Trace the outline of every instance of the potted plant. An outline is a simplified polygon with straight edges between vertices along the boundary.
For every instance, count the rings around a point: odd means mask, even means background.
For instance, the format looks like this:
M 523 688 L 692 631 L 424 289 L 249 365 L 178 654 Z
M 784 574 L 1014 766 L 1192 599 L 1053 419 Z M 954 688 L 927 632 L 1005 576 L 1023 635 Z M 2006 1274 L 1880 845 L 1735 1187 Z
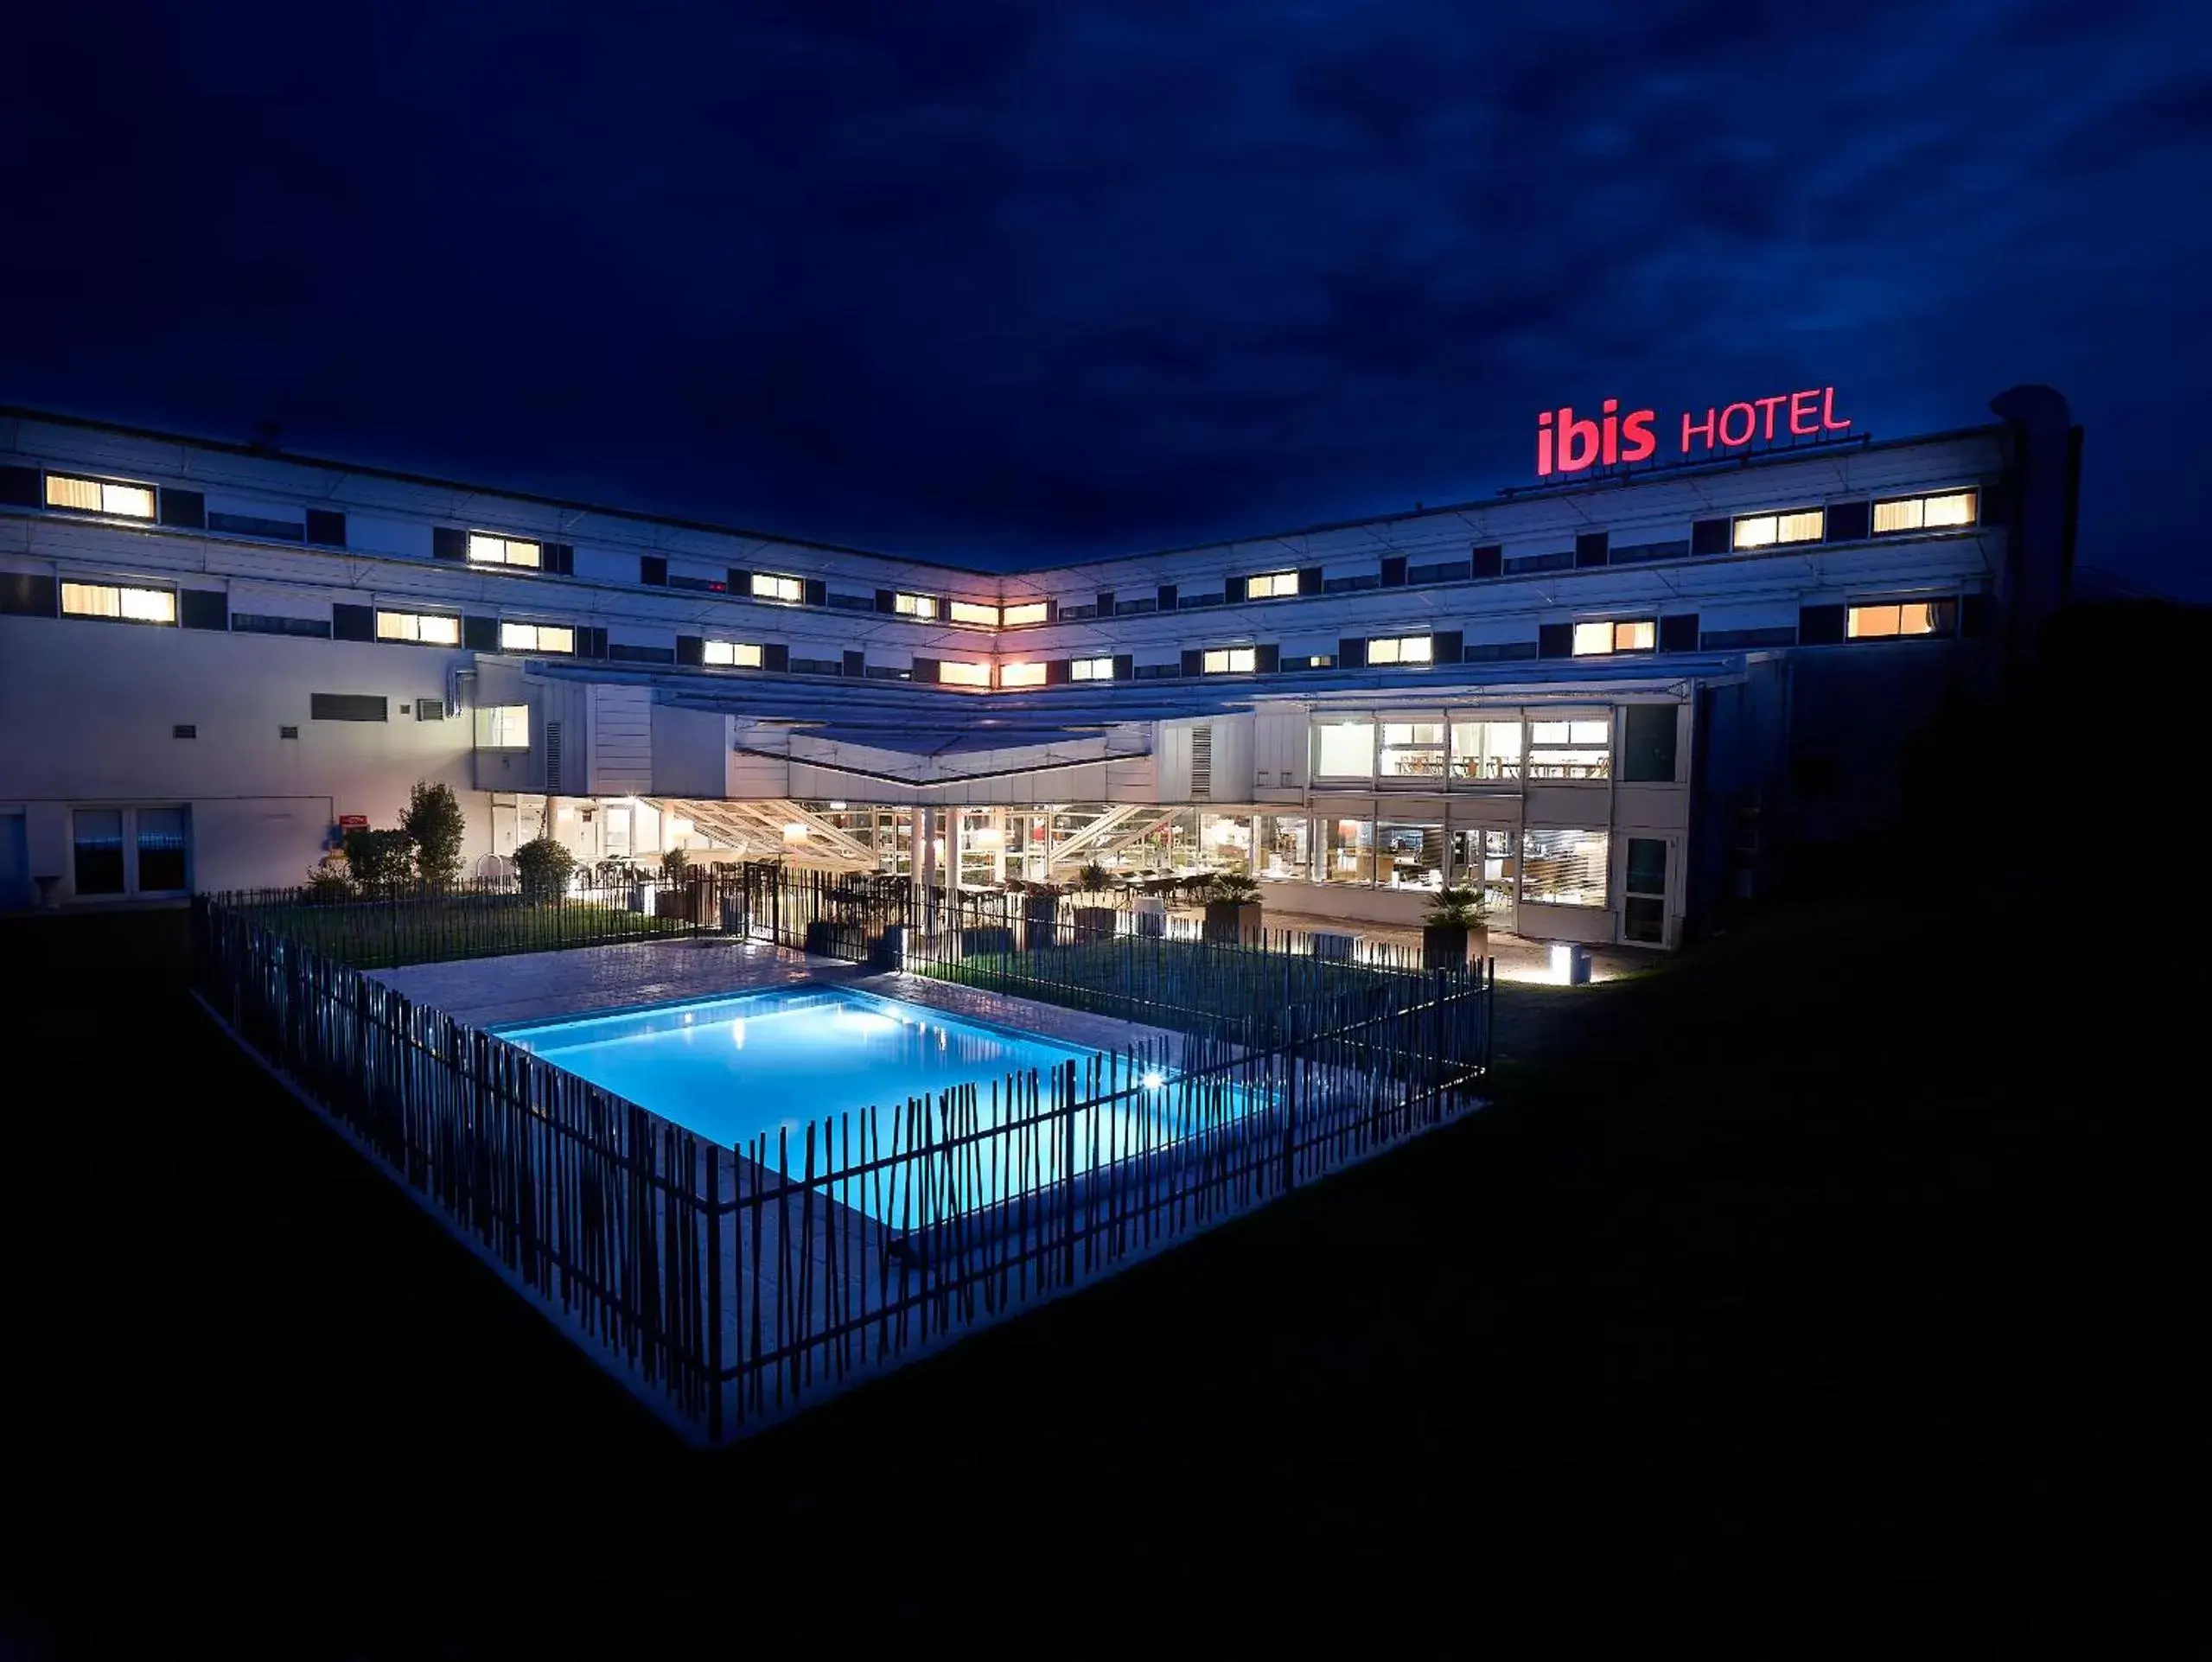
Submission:
M 1423 968 L 1460 970 L 1488 955 L 1488 937 L 1483 890 L 1471 887 L 1446 887 L 1435 894 L 1423 922 Z
M 1078 875 L 1077 891 L 1089 901 L 1087 904 L 1079 904 L 1074 912 L 1076 937 L 1081 941 L 1111 938 L 1116 931 L 1115 908 L 1101 901 L 1111 885 L 1111 876 L 1102 864 L 1093 861 L 1082 867 Z
M 1024 940 L 1034 951 L 1057 944 L 1057 922 L 1062 888 L 1049 882 L 1029 882 L 1020 884 L 1024 924 Z
M 1204 939 L 1231 944 L 1257 944 L 1261 938 L 1263 909 L 1259 898 L 1259 886 L 1254 879 L 1242 873 L 1221 873 L 1212 876 L 1207 888 L 1202 933 Z

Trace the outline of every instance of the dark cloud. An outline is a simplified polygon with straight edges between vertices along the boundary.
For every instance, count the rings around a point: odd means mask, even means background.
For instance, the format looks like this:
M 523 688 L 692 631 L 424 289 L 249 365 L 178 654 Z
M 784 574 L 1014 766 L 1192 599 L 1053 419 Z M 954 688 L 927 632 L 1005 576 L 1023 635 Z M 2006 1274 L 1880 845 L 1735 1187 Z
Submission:
M 2091 430 L 2084 557 L 2183 589 L 2212 589 L 2171 479 L 2211 352 L 2196 287 L 2211 246 L 2212 41 L 2195 4 L 1872 1 L 1841 13 L 1775 0 L 1662 5 L 1571 0 L 1533 10 L 1432 4 L 783 3 L 591 8 L 551 0 L 470 7 L 118 9 L 92 3 L 22 19 L 0 158 L 13 235 L 0 271 L 0 398 L 231 435 L 276 418 L 291 445 L 986 564 L 1082 557 L 1476 495 L 1525 476 L 1530 411 L 1612 395 L 1679 407 L 1785 385 L 1838 382 L 1876 431 L 1965 424 L 2012 380 L 2059 384 Z

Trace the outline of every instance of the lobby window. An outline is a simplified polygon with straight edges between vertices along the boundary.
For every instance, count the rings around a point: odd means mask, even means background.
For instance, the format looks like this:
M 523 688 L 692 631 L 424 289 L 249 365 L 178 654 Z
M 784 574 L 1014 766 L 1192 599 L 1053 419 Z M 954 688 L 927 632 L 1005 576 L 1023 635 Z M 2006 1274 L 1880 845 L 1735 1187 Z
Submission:
M 1070 673 L 1072 681 L 1110 681 L 1113 679 L 1113 659 L 1109 656 L 1072 660 Z
M 1253 600 L 1296 596 L 1299 591 L 1297 572 L 1292 570 L 1255 575 L 1246 578 L 1246 597 Z
M 155 491 L 150 487 L 50 473 L 46 477 L 46 503 L 49 506 L 149 520 L 155 519 Z
M 500 749 L 525 749 L 528 748 L 529 709 L 527 705 L 480 706 L 475 711 L 475 742 L 478 748 Z
M 1256 666 L 1256 650 L 1252 647 L 1232 647 L 1205 650 L 1202 661 L 1202 672 L 1208 674 L 1253 672 Z
M 460 645 L 460 621 L 457 617 L 379 610 L 374 622 L 377 640 L 449 646 Z
M 710 667 L 760 668 L 763 661 L 762 647 L 756 644 L 708 640 L 702 643 L 702 663 Z
M 991 680 L 991 668 L 988 664 L 963 662 L 955 660 L 943 660 L 939 663 L 939 679 L 941 684 L 971 687 L 988 687 Z
M 1046 665 L 1041 662 L 1018 662 L 1002 665 L 999 673 L 999 685 L 1004 688 L 1042 686 L 1046 681 Z
M 1585 656 L 1651 651 L 1656 645 L 1656 624 L 1654 620 L 1584 621 L 1574 626 L 1573 655 Z
M 1573 719 L 1541 719 L 1530 722 L 1526 773 L 1530 779 L 1560 780 L 1605 780 L 1610 776 L 1610 721 L 1607 717 Z
M 1518 781 L 1522 773 L 1523 724 L 1517 720 L 1479 720 L 1452 723 L 1450 729 L 1451 776 L 1456 779 L 1479 781 Z
M 160 625 L 174 625 L 176 621 L 176 599 L 172 590 L 140 587 L 64 582 L 61 585 L 61 612 L 65 615 L 101 618 Z
M 1937 636 L 1951 633 L 1954 602 L 1941 601 L 1855 605 L 1846 608 L 1845 640 L 1871 640 Z
M 1385 778 L 1443 779 L 1445 774 L 1446 727 L 1441 721 L 1406 723 L 1386 723 L 1381 725 L 1380 762 L 1379 772 Z
M 1432 662 L 1432 640 L 1428 634 L 1400 637 L 1370 638 L 1367 644 L 1367 662 L 1369 665 L 1427 665 Z
M 934 596 L 905 593 L 895 595 L 894 610 L 896 614 L 923 620 L 934 620 L 938 615 L 939 602 Z
M 502 650 L 563 654 L 573 653 L 575 647 L 575 630 L 568 627 L 503 621 L 500 627 L 500 646 Z
M 1374 821 L 1364 818 L 1329 818 L 1322 821 L 1324 832 L 1324 850 L 1322 879 L 1327 882 L 1373 885 L 1376 876 Z
M 1972 489 L 1937 494 L 1877 501 L 1873 506 L 1872 529 L 1877 536 L 1906 532 L 1965 527 L 1977 524 L 1977 493 Z
M 490 534 L 470 532 L 468 541 L 468 558 L 472 563 L 505 565 L 532 569 L 541 568 L 543 564 L 543 546 L 538 542 Z
M 801 603 L 804 595 L 803 581 L 797 576 L 755 571 L 749 576 L 749 589 L 753 598 L 786 603 Z
M 1049 608 L 1045 602 L 1034 602 L 1009 606 L 1004 610 L 1003 621 L 1006 627 L 1020 627 L 1042 624 L 1047 621 Z
M 950 605 L 950 621 L 957 623 L 997 627 L 1000 621 L 999 609 L 996 606 L 954 600 Z
M 1815 508 L 1775 513 L 1738 517 L 1733 521 L 1732 544 L 1736 550 L 1820 541 L 1824 537 L 1825 511 Z
M 1368 780 L 1374 771 L 1375 729 L 1371 720 L 1316 722 L 1315 775 L 1319 778 Z
M 1524 902 L 1602 907 L 1607 903 L 1608 833 L 1603 831 L 1528 829 L 1522 834 L 1521 899 Z

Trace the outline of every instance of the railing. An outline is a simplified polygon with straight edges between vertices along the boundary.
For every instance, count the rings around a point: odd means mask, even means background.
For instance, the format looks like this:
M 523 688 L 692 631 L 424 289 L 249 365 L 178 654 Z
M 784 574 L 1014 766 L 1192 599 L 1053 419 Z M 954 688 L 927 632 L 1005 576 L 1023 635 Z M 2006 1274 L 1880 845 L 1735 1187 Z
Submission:
M 1179 966 L 1166 944 L 1117 937 L 1122 989 L 1089 987 L 1067 965 L 1030 971 L 1027 984 L 1078 997 L 1120 997 L 1154 1015 L 1188 1014 L 1209 982 L 1245 989 L 1242 1014 L 1205 1011 L 1190 1032 L 1063 1064 L 818 1118 L 794 1117 L 731 1148 L 719 1146 L 492 1035 L 467 1027 L 279 931 L 311 908 L 201 897 L 193 906 L 196 981 L 203 1001 L 387 1170 L 674 1423 L 704 1442 L 720 1442 L 976 1324 L 1068 1288 L 1458 1114 L 1478 1099 L 1489 1056 L 1491 983 L 1488 974 L 1380 975 L 1330 965 L 1282 967 L 1283 954 L 1217 942 Z M 749 930 L 864 927 L 868 914 L 907 915 L 907 897 L 778 876 L 728 896 Z M 1268 975 L 1304 996 L 1273 1009 Z M 1002 954 L 973 973 L 1014 977 Z M 1050 961 L 1063 945 L 1040 940 L 1032 955 Z

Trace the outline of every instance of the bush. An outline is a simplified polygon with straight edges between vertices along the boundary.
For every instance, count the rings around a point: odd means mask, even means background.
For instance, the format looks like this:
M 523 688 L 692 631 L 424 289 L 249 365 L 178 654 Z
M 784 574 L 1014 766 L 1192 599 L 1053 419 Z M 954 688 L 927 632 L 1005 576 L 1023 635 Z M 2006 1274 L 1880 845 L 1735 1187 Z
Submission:
M 665 881 L 671 883 L 682 883 L 688 876 L 691 863 L 685 851 L 680 849 L 672 849 L 666 851 L 661 857 L 661 873 Z
M 536 904 L 559 900 L 565 893 L 569 878 L 576 863 L 573 855 L 563 845 L 550 837 L 542 836 L 518 847 L 513 856 L 524 898 Z
M 1087 895 L 1098 895 L 1108 889 L 1111 879 L 1107 870 L 1100 863 L 1092 862 L 1081 868 L 1078 875 L 1079 886 L 1081 892 Z
M 320 863 L 309 868 L 303 896 L 309 904 L 338 904 L 350 900 L 354 895 L 354 883 L 346 871 L 334 865 Z
M 1486 899 L 1482 890 L 1470 887 L 1447 887 L 1438 891 L 1432 898 L 1423 921 L 1427 927 L 1469 928 L 1482 925 L 1484 920 Z
M 1259 897 L 1259 886 L 1254 879 L 1244 874 L 1225 872 L 1214 875 L 1210 879 L 1207 892 L 1209 901 L 1214 903 L 1240 905 L 1255 902 Z
M 399 822 L 402 831 L 413 842 L 416 874 L 425 884 L 449 885 L 458 880 L 462 870 L 465 818 L 452 789 L 445 784 L 419 780 L 412 786 L 409 804 Z
M 413 841 L 405 831 L 354 829 L 345 833 L 344 849 L 352 881 L 366 891 L 388 890 L 407 884 L 413 876 Z

